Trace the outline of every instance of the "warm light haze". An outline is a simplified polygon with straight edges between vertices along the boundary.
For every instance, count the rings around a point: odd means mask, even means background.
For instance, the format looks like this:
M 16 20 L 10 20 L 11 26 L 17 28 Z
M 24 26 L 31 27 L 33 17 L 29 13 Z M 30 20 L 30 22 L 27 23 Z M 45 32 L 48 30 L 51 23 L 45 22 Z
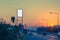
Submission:
M 24 24 L 26 24 L 30 26 L 39 25 L 39 26 L 42 25 L 47 26 L 47 22 L 48 24 L 48 26 L 56 25 L 57 23 L 57 15 L 55 14 L 49 14 L 49 12 L 56 12 L 60 14 L 60 0 L 0 0 L 0 19 L 1 17 L 4 18 L 6 20 L 10 21 L 10 17 L 13 16 L 17 17 L 16 16 L 16 12 L 18 8 L 22 8 L 23 10 L 24 15 L 23 13 L 24 17 Z M 46 21 L 47 19 L 48 21 L 49 22 Z M 46 20 L 41 20 L 44 19 Z

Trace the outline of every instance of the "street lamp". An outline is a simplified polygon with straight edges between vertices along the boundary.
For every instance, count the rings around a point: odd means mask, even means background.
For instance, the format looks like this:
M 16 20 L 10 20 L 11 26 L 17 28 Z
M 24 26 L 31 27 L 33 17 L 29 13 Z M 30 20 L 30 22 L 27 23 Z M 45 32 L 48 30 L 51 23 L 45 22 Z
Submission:
M 47 24 L 48 27 L 48 20 L 43 18 L 42 20 L 45 20 Z
M 56 14 L 57 16 L 57 25 L 59 25 L 59 13 L 55 12 L 48 12 L 51 14 Z

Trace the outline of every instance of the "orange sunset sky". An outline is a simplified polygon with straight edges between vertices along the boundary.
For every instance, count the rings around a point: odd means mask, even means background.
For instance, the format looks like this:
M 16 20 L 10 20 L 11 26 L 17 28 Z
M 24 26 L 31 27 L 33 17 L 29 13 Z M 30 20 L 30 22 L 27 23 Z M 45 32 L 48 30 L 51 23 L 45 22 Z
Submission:
M 47 22 L 49 26 L 56 25 L 57 23 L 57 15 L 55 14 L 49 14 L 49 12 L 52 12 L 50 11 L 55 12 L 56 12 L 60 14 L 60 0 L 0 0 L 0 17 L 4 18 L 5 20 L 10 21 L 10 17 L 13 16 L 17 17 L 16 16 L 16 12 L 18 8 L 22 8 L 23 9 L 24 17 L 24 24 L 31 25 L 31 26 L 38 25 L 47 25 Z M 47 21 L 48 19 L 48 23 Z M 44 19 L 46 20 L 43 20 Z M 59 18 L 59 20 L 60 20 L 60 19 Z

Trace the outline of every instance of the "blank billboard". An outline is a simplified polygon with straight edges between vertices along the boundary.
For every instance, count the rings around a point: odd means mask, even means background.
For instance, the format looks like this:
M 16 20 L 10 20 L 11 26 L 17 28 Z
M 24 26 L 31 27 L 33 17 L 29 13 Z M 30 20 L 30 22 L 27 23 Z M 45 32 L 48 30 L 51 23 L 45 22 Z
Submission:
M 22 17 L 23 16 L 22 13 L 22 9 L 18 9 L 17 15 L 18 17 Z

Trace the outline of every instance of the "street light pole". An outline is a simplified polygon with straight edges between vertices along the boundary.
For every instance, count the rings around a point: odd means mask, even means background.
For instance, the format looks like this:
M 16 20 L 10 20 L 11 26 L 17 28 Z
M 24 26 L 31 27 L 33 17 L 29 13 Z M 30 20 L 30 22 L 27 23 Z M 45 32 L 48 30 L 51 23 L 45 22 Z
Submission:
M 50 12 L 50 14 L 56 14 L 57 16 L 57 25 L 59 25 L 59 13 L 54 12 Z
M 48 20 L 43 18 L 42 20 L 45 20 L 47 24 L 48 27 Z
M 59 14 L 57 12 L 57 23 L 59 26 Z

